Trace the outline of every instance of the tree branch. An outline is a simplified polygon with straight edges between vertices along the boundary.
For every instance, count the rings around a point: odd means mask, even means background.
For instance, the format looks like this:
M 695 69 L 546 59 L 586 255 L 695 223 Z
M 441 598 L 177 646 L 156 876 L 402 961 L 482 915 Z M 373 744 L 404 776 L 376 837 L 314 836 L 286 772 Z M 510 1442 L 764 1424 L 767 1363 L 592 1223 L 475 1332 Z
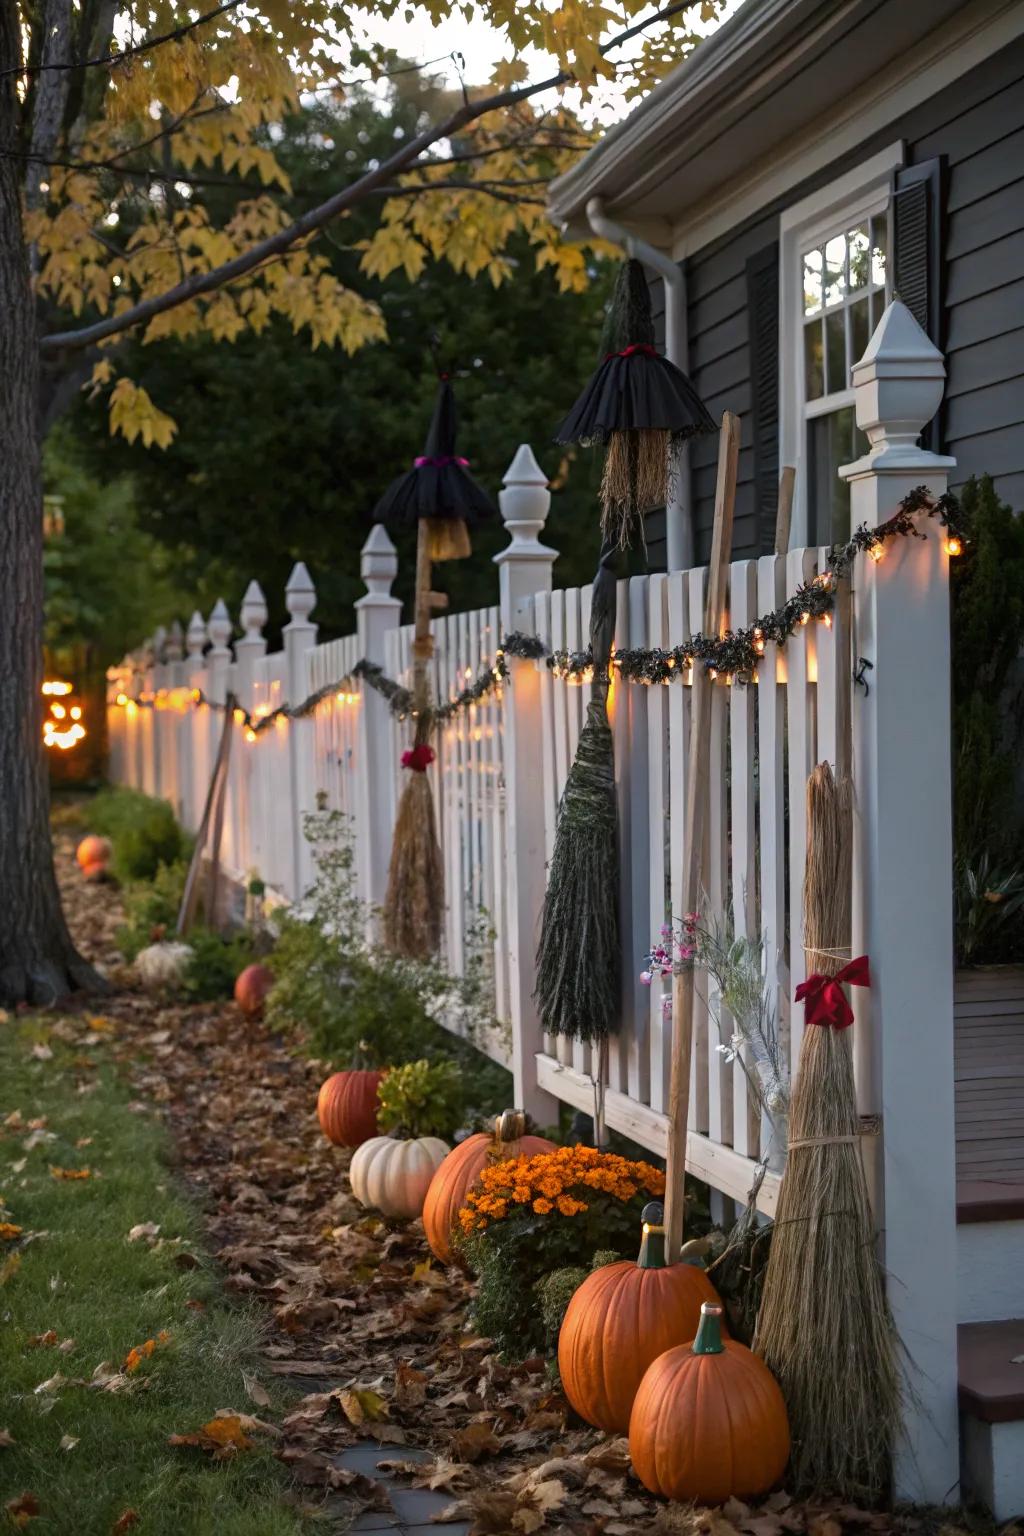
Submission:
M 425 151 L 440 140 L 450 139 L 471 122 L 543 92 L 565 85 L 574 77 L 563 69 L 543 81 L 505 89 L 485 98 L 465 102 L 441 122 L 422 131 L 388 158 L 274 235 L 256 243 L 249 250 L 204 274 L 197 274 L 161 294 L 143 300 L 117 316 L 111 316 L 80 329 L 53 334 L 40 339 L 43 354 L 90 345 L 212 291 L 242 275 L 326 225 L 376 191 L 393 183 L 394 177 L 410 169 Z M 690 7 L 693 0 L 677 0 L 600 46 L 604 56 L 641 31 Z
M 85 68 L 115 65 L 129 58 L 152 50 L 168 42 L 177 41 L 198 27 L 241 5 L 246 0 L 223 0 L 223 3 L 193 20 L 165 33 L 123 50 L 84 60 L 43 61 L 36 65 L 21 65 L 0 71 L 0 78 L 13 75 L 24 76 L 59 70 L 74 71 Z

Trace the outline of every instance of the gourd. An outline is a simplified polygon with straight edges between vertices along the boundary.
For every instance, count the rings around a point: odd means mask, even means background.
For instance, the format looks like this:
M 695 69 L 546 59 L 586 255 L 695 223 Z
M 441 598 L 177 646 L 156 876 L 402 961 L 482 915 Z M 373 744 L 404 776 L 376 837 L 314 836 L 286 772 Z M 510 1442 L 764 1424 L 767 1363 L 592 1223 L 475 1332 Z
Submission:
M 184 981 L 193 952 L 190 946 L 184 943 L 159 941 L 145 948 L 137 955 L 134 964 L 136 972 L 147 990 L 162 991 L 180 986 Z
M 320 1126 L 328 1140 L 339 1146 L 356 1147 L 377 1135 L 377 1089 L 385 1073 L 375 1070 L 351 1070 L 333 1073 L 322 1085 L 318 1093 L 317 1110 Z
M 482 1132 L 470 1136 L 449 1153 L 433 1177 L 423 1207 L 423 1221 L 428 1244 L 437 1258 L 444 1264 L 453 1263 L 452 1233 L 460 1209 L 485 1168 L 493 1163 L 554 1150 L 554 1145 L 543 1138 L 525 1134 L 525 1117 L 521 1111 L 507 1110 L 496 1118 L 493 1135 Z
M 629 1449 L 635 1472 L 648 1490 L 670 1499 L 716 1506 L 731 1497 L 746 1498 L 765 1493 L 781 1478 L 789 1458 L 790 1442 L 787 1414 L 781 1390 L 765 1364 L 744 1345 L 721 1336 L 721 1304 L 704 1303 L 697 1337 L 660 1355 L 648 1368 L 637 1391 L 629 1426 Z
M 589 1423 L 610 1433 L 626 1434 L 634 1399 L 645 1372 L 658 1355 L 695 1337 L 704 1303 L 718 1303 L 717 1293 L 701 1267 L 683 1263 L 666 1266 L 662 1204 L 652 1201 L 642 1211 L 643 1233 L 638 1258 L 606 1265 L 593 1271 L 574 1293 L 562 1322 L 558 1345 L 558 1362 L 563 1388 L 575 1411 Z
M 234 990 L 234 999 L 246 1017 L 255 1020 L 262 1017 L 265 1000 L 275 981 L 273 973 L 265 966 L 255 963 L 246 967 L 236 979 Z
M 80 841 L 76 849 L 76 859 L 81 869 L 87 878 L 95 879 L 100 878 L 100 872 L 106 870 L 112 854 L 112 846 L 108 838 L 90 833 Z
M 436 1170 L 449 1151 L 448 1145 L 437 1137 L 429 1136 L 400 1141 L 390 1136 L 375 1136 L 358 1147 L 352 1158 L 349 1175 L 353 1193 L 362 1206 L 374 1207 L 387 1216 L 411 1218 L 420 1215 L 428 1188 Z

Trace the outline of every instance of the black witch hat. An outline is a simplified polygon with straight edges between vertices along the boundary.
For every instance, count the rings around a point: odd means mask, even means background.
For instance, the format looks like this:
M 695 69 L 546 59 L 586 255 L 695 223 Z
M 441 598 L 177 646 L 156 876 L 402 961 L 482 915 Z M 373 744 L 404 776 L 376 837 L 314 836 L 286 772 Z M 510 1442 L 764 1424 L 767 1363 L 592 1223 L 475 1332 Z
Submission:
M 429 557 L 434 561 L 463 558 L 471 553 L 468 528 L 495 514 L 494 503 L 468 472 L 468 461 L 456 454 L 456 409 L 448 373 L 440 373 L 431 423 L 423 453 L 409 470 L 394 480 L 385 492 L 374 510 L 374 518 L 392 527 L 426 521 L 430 534 Z
M 571 411 L 556 432 L 556 443 L 607 446 L 601 492 L 604 532 L 626 547 L 636 519 L 669 499 L 670 445 L 691 436 L 718 430 L 716 424 L 685 373 L 657 352 L 648 285 L 641 262 L 630 258 L 619 271 L 605 334 L 605 355 Z

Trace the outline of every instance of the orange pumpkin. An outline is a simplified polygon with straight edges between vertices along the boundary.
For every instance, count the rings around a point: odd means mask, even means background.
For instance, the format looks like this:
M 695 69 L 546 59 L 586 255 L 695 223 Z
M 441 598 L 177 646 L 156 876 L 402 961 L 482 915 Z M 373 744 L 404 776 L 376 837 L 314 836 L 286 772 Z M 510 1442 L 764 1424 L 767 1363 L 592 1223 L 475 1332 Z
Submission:
M 662 1352 L 693 1338 L 697 1331 L 703 1302 L 718 1302 L 718 1295 L 702 1269 L 684 1262 L 666 1267 L 662 1204 L 653 1201 L 643 1209 L 643 1238 L 636 1263 L 628 1260 L 603 1266 L 592 1272 L 573 1294 L 561 1326 L 558 1347 L 558 1365 L 564 1391 L 575 1410 L 587 1422 L 610 1433 L 626 1434 L 635 1395 L 647 1368 Z
M 92 883 L 99 883 L 106 879 L 108 872 L 108 866 L 106 862 L 92 862 L 82 865 L 82 873 L 85 880 Z
M 247 1018 L 258 1019 L 262 1016 L 265 1000 L 274 983 L 274 974 L 267 968 L 257 962 L 246 967 L 237 977 L 234 989 L 234 999 Z
M 94 834 L 90 834 L 83 838 L 76 848 L 76 859 L 83 872 L 91 865 L 100 865 L 105 867 L 109 863 L 112 852 L 112 846 L 109 839 Z
M 378 1134 L 377 1117 L 377 1088 L 385 1073 L 374 1070 L 349 1070 L 335 1073 L 324 1082 L 319 1090 L 317 1110 L 321 1127 L 326 1137 L 334 1144 L 347 1147 L 356 1147 Z
M 425 1232 L 431 1250 L 442 1263 L 453 1263 L 454 1257 L 451 1240 L 454 1223 L 469 1193 L 488 1164 L 555 1150 L 554 1144 L 543 1138 L 525 1134 L 525 1117 L 520 1111 L 508 1110 L 497 1117 L 493 1135 L 481 1132 L 470 1136 L 447 1155 L 434 1175 L 426 1195 L 422 1214 Z
M 650 1491 L 670 1499 L 716 1506 L 731 1497 L 746 1498 L 765 1493 L 782 1477 L 791 1451 L 788 1419 L 781 1390 L 765 1364 L 745 1346 L 720 1336 L 721 1305 L 704 1303 L 696 1338 L 661 1355 L 647 1369 L 636 1396 L 629 1425 L 629 1447 L 635 1473 Z

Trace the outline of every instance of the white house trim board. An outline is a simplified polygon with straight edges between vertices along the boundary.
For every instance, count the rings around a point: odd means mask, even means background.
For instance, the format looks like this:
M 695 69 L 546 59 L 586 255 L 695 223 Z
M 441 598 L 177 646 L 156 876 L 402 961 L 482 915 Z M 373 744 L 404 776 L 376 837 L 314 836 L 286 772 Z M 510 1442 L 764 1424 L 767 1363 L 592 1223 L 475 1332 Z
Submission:
M 789 142 L 748 165 L 745 175 L 726 181 L 723 194 L 687 210 L 676 225 L 671 254 L 680 261 L 740 226 L 759 212 L 926 101 L 1024 34 L 1024 7 L 1019 0 L 986 0 L 968 7 L 923 41 L 920 49 L 882 71 L 869 90 L 864 88 L 843 100 L 833 114 L 815 121 Z M 628 207 L 617 203 L 615 216 L 629 223 Z
M 808 544 L 808 490 L 805 457 L 806 446 L 802 336 L 803 311 L 801 249 L 846 223 L 851 224 L 885 208 L 888 202 L 893 171 L 904 164 L 904 144 L 898 140 L 854 169 L 786 209 L 780 217 L 779 336 L 780 464 L 796 466 L 796 475 L 790 548 L 801 548 Z M 826 409 L 853 402 L 852 386 L 843 398 L 830 397 Z

